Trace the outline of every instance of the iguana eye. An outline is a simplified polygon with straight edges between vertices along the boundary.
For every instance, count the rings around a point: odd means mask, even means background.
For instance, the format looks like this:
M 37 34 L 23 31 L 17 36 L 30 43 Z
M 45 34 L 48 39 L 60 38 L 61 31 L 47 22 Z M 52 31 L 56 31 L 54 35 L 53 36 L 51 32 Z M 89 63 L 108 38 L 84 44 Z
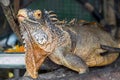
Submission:
M 34 13 L 34 14 L 35 19 L 40 19 L 42 15 L 42 12 L 40 10 L 36 10 Z

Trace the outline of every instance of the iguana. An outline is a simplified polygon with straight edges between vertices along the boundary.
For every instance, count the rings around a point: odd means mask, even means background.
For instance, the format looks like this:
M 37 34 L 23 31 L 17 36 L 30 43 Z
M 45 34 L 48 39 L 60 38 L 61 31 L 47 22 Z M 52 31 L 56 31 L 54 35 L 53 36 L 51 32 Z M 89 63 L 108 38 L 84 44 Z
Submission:
M 100 27 L 97 24 L 85 23 L 84 24 L 78 21 L 74 21 L 74 20 L 69 23 L 65 22 L 61 23 L 61 21 L 60 20 L 56 20 L 54 23 L 51 19 L 51 16 L 49 15 L 49 11 L 44 10 L 44 11 L 39 10 L 21 9 L 20 9 L 17 15 L 18 20 L 20 24 L 20 30 L 24 40 L 25 45 L 26 61 L 26 67 L 29 74 L 32 78 L 37 78 L 39 68 L 44 61 L 46 57 L 48 57 L 56 64 L 65 66 L 79 73 L 84 73 L 88 71 L 88 67 L 101 66 L 107 65 L 110 64 L 115 61 L 118 57 L 119 53 L 112 53 L 104 55 L 103 55 L 107 50 L 101 49 L 106 47 L 104 46 L 100 46 L 103 45 L 115 47 L 118 47 L 118 45 L 116 41 L 112 38 L 110 34 L 105 31 Z

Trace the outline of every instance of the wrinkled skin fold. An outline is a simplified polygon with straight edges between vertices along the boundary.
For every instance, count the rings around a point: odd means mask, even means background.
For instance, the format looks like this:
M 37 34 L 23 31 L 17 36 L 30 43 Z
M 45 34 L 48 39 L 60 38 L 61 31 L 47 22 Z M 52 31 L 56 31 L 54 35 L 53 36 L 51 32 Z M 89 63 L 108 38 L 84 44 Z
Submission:
M 25 27 L 27 26 L 31 26 L 29 25 L 22 24 L 20 25 L 24 27 L 20 29 L 22 30 L 20 31 L 24 31 L 20 33 L 26 33 L 21 35 L 23 35 L 24 43 L 25 41 L 25 45 L 26 59 L 25 57 L 27 71 L 29 74 L 30 75 L 32 76 L 30 77 L 37 78 L 38 74 L 38 70 L 42 64 L 45 59 L 48 55 L 44 50 L 40 49 L 40 47 L 36 44 L 32 38 L 30 32 L 28 31 L 30 30 Z

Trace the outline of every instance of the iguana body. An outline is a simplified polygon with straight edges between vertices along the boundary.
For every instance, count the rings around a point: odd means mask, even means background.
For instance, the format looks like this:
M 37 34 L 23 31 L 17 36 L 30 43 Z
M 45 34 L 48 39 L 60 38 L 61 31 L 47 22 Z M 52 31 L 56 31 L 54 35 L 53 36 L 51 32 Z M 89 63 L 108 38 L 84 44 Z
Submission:
M 99 27 L 98 26 L 97 24 L 82 24 L 78 22 L 77 22 L 73 24 L 68 24 L 64 23 L 60 25 L 59 24 L 59 20 L 57 23 L 53 24 L 50 21 L 48 17 L 49 16 L 49 12 L 45 11 L 44 13 L 39 10 L 35 10 L 33 11 L 26 9 L 20 9 L 18 13 L 18 19 L 20 23 L 21 27 L 20 25 L 21 32 L 23 36 L 25 42 L 26 54 L 26 66 L 27 70 L 32 77 L 35 78 L 37 77 L 37 72 L 39 68 L 43 62 L 46 57 L 48 56 L 51 60 L 57 64 L 66 66 L 67 67 L 71 69 L 80 73 L 83 73 L 87 71 L 88 69 L 88 67 L 99 66 L 103 66 L 111 63 L 116 60 L 119 54 L 117 53 L 113 53 L 102 56 L 101 57 L 101 53 L 103 53 L 106 51 L 101 49 L 101 45 L 106 45 L 114 47 L 118 47 L 117 43 L 114 41 L 110 35 Z

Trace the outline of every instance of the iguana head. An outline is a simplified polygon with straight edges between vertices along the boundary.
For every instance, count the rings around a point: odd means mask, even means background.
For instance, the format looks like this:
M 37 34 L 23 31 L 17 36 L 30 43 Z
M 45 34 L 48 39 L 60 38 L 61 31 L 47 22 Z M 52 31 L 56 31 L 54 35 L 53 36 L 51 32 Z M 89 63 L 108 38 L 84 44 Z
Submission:
M 18 13 L 17 17 L 20 24 L 20 27 L 21 33 L 23 36 L 23 38 L 27 38 L 25 37 L 27 36 L 32 39 L 32 40 L 36 42 L 40 45 L 42 45 L 46 42 L 47 42 L 48 35 L 46 34 L 42 28 L 44 27 L 42 26 L 46 27 L 45 26 L 43 19 L 41 10 L 37 10 L 25 9 L 20 9 L 18 12 Z
M 35 23 L 39 23 L 41 21 L 42 17 L 42 12 L 40 10 L 36 10 L 26 9 L 21 9 L 18 11 L 18 15 L 17 15 L 19 23 L 20 22 L 24 22 L 29 21 Z

